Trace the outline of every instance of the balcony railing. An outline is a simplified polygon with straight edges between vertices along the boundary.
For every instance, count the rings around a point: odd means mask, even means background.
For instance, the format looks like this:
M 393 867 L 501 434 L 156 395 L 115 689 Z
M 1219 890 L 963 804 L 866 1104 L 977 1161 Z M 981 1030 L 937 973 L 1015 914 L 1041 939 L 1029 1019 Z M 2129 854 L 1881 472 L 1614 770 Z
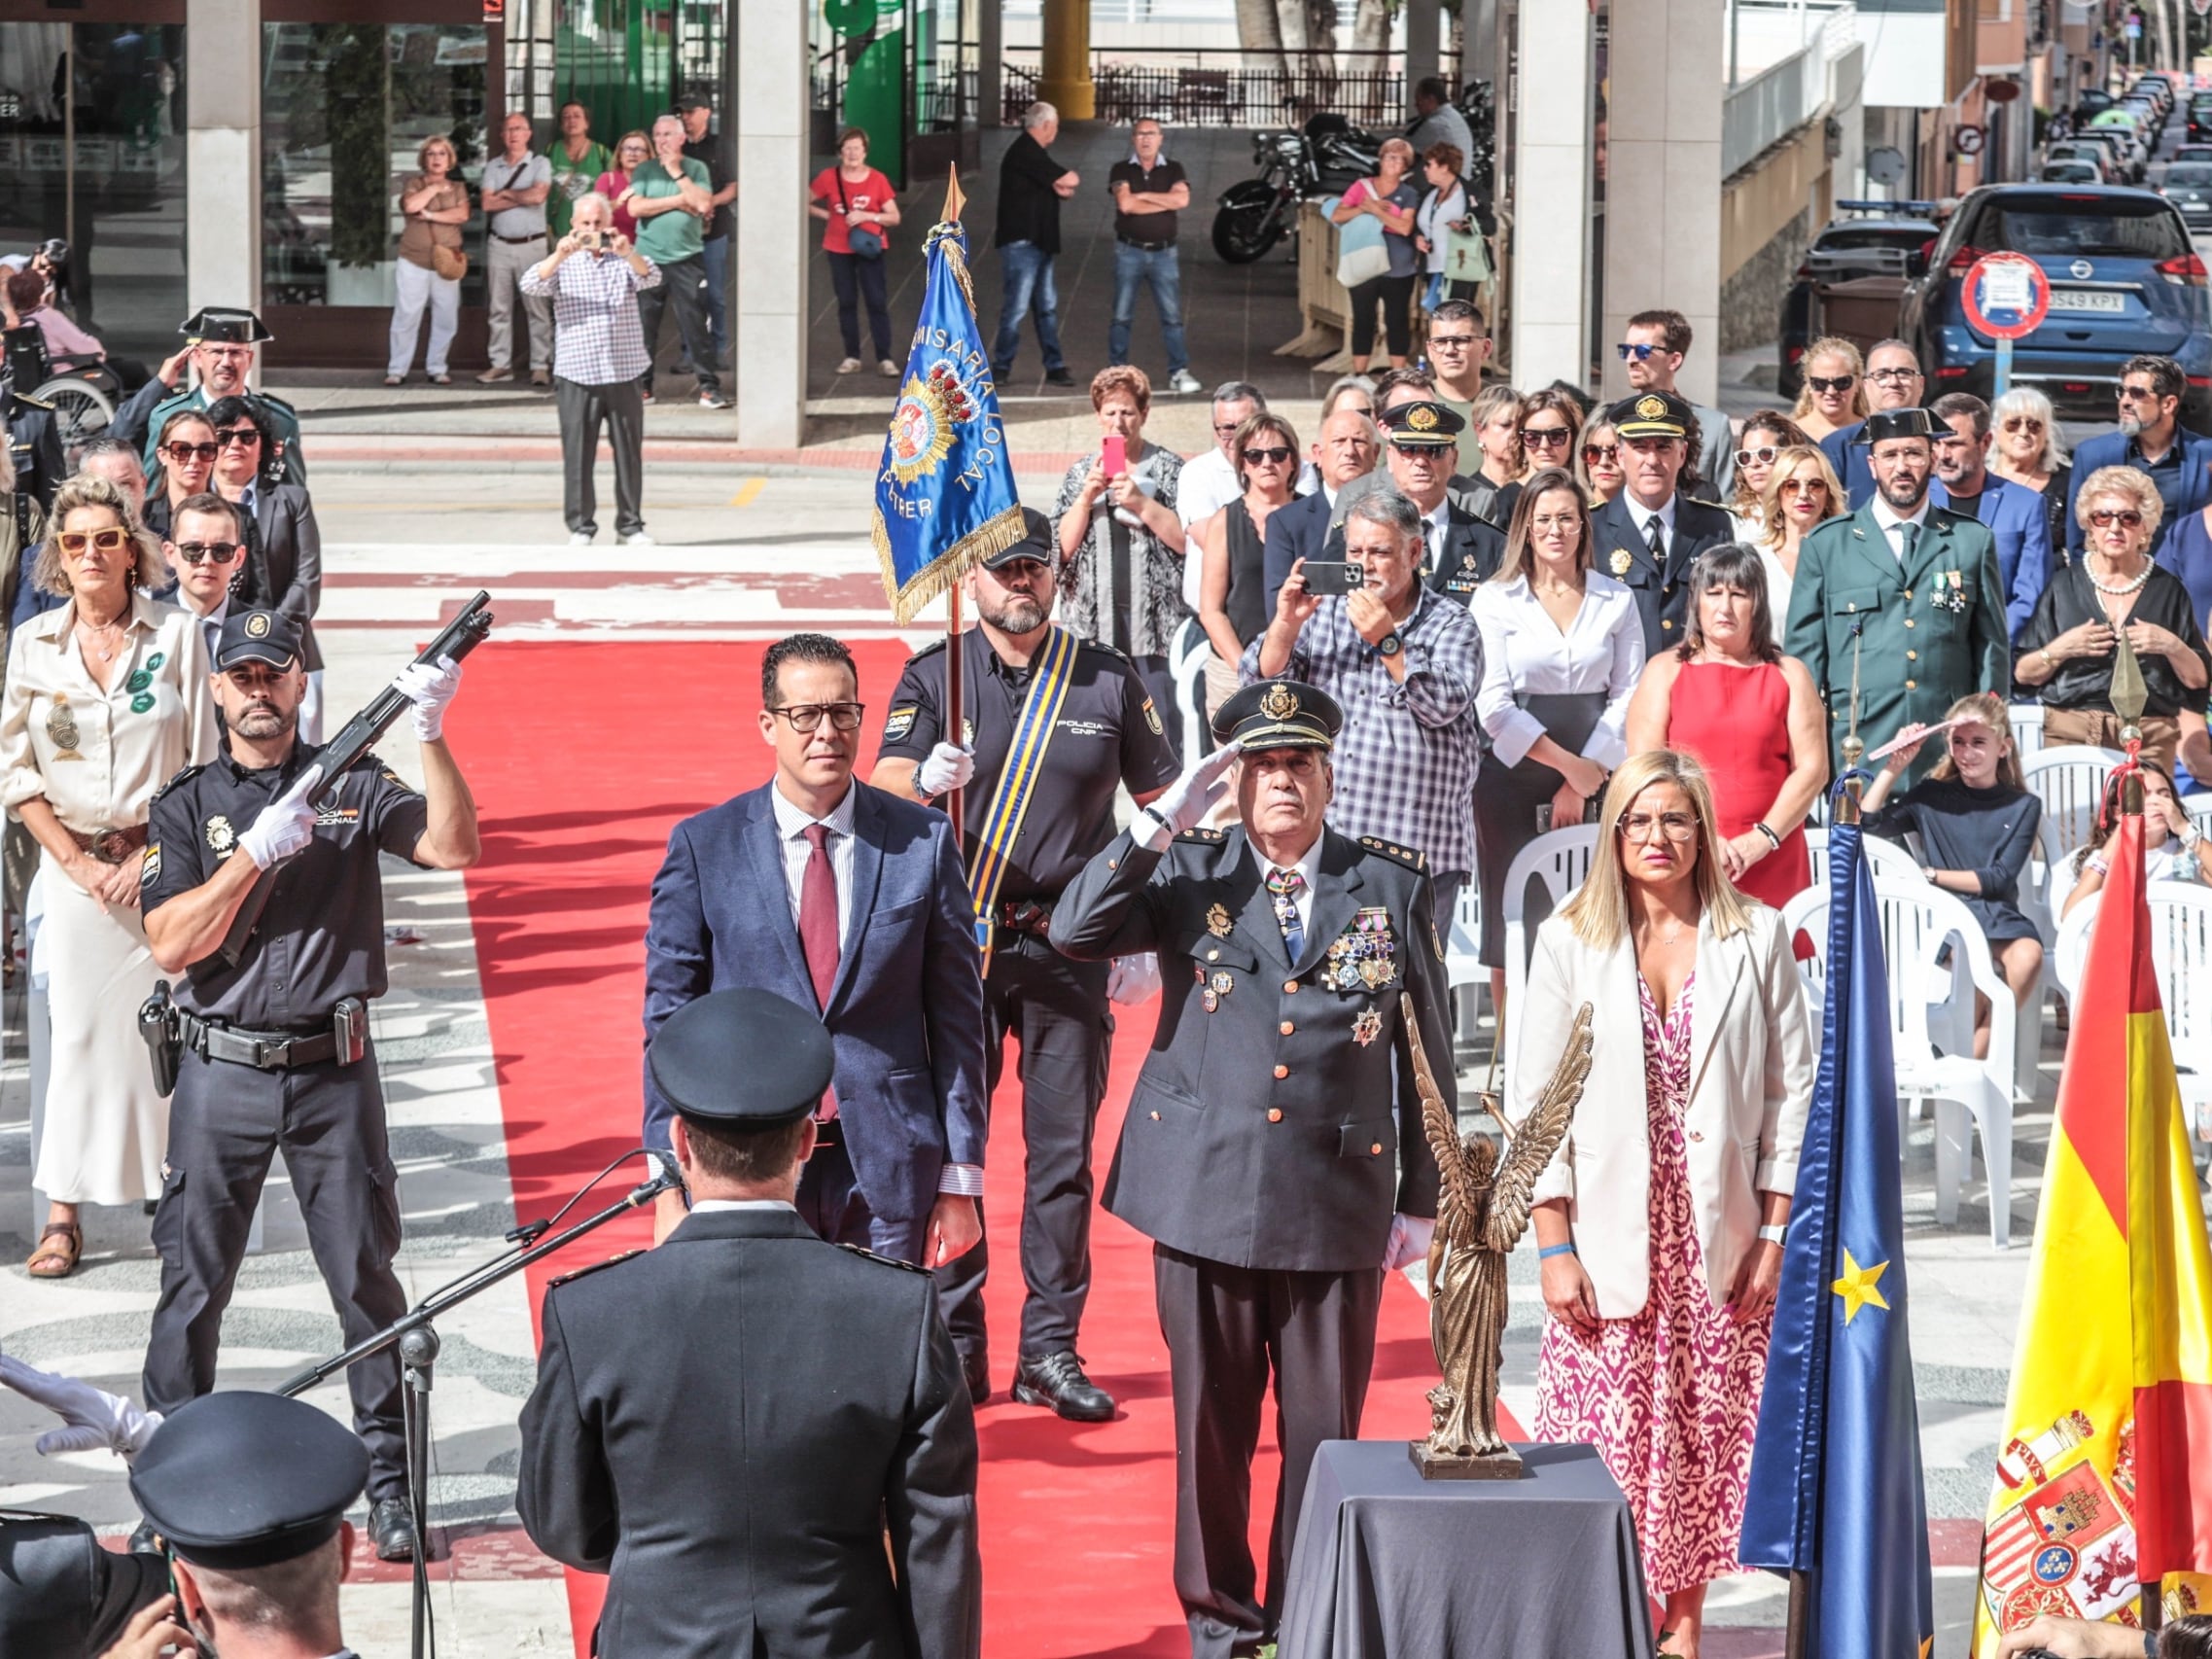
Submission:
M 1092 51 L 1097 119 L 1121 124 L 1147 115 L 1175 126 L 1270 127 L 1295 125 L 1317 112 L 1334 112 L 1358 124 L 1397 124 L 1410 112 L 1401 53 L 1342 51 L 1249 54 L 1231 50 L 1141 52 L 1103 46 Z M 1011 124 L 1036 96 L 1039 69 L 1036 53 L 1009 53 L 1002 75 L 1002 118 Z

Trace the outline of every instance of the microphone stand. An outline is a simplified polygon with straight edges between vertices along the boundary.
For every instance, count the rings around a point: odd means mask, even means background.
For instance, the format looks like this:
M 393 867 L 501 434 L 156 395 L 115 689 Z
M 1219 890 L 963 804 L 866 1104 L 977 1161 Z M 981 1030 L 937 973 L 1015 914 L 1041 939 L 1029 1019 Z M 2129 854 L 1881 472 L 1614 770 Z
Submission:
M 512 1248 L 433 1293 L 393 1324 L 349 1348 L 302 1369 L 276 1387 L 276 1394 L 297 1396 L 361 1361 L 397 1346 L 405 1394 L 405 1446 L 410 1515 L 414 1532 L 411 1659 L 425 1659 L 430 1634 L 428 1491 L 430 1439 L 429 1415 L 434 1368 L 441 1346 L 433 1322 L 445 1312 L 592 1231 L 684 1184 L 671 1157 L 643 1147 L 640 1152 L 657 1163 L 659 1172 L 600 1212 L 546 1238 L 557 1218 L 582 1197 L 581 1193 L 553 1218 L 525 1223 L 506 1235 Z

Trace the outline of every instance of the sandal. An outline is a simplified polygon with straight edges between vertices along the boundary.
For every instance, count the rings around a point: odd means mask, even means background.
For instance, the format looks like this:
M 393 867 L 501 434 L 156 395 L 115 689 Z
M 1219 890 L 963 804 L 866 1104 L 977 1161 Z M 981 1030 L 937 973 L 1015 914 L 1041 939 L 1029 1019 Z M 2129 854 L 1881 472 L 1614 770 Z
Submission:
M 428 383 L 439 386 L 450 386 L 452 381 L 449 373 L 433 373 L 428 376 Z
M 75 1222 L 49 1222 L 42 1231 L 38 1243 L 26 1264 L 26 1271 L 31 1278 L 57 1279 L 69 1276 L 77 1267 L 83 1247 L 82 1225 Z M 48 1241 L 56 1237 L 62 1242 L 51 1247 Z

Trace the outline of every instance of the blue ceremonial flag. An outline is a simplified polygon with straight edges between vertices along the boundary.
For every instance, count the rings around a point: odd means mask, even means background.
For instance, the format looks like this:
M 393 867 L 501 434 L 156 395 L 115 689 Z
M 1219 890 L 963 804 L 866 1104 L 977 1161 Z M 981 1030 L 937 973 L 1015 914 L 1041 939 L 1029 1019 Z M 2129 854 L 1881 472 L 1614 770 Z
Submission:
M 943 220 L 928 232 L 926 285 L 901 389 L 886 440 L 877 480 L 872 537 L 895 618 L 903 624 L 979 560 L 1022 541 L 1024 524 L 985 344 L 976 314 L 960 214 L 964 202 L 956 181 L 949 183 Z
M 1857 825 L 1836 824 L 1829 831 L 1831 897 L 1821 1057 L 1799 1166 L 1740 1543 L 1744 1565 L 1810 1574 L 1802 1653 L 1827 1659 L 1907 1659 L 1933 1646 L 1932 1590 L 1908 1320 L 1896 1091 L 1879 920 Z

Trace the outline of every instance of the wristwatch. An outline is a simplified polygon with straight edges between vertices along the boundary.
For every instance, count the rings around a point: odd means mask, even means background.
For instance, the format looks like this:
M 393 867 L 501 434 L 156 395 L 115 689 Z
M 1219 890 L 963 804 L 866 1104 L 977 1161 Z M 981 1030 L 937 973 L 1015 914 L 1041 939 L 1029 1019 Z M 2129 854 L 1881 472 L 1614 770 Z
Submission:
M 1786 1240 L 1786 1224 L 1781 1224 L 1763 1225 L 1758 1229 L 1757 1237 L 1760 1242 L 1768 1242 L 1782 1246 Z
M 1396 656 L 1403 650 L 1401 638 L 1394 629 L 1386 635 L 1377 645 L 1376 649 L 1380 656 L 1386 659 Z

